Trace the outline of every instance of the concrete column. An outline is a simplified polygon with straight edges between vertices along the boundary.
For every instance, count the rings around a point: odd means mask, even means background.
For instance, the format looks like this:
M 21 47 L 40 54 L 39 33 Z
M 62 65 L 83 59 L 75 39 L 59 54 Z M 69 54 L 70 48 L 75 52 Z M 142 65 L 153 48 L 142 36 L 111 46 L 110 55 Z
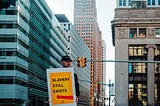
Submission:
M 155 88 L 154 90 L 155 86 L 155 76 L 154 63 L 147 63 L 147 91 L 148 97 L 147 95 L 148 99 L 148 106 L 154 106 L 154 97 L 155 93 L 154 95 Z M 154 45 L 149 45 L 145 46 L 148 48 L 148 61 L 153 61 L 154 57 L 154 49 L 157 47 Z

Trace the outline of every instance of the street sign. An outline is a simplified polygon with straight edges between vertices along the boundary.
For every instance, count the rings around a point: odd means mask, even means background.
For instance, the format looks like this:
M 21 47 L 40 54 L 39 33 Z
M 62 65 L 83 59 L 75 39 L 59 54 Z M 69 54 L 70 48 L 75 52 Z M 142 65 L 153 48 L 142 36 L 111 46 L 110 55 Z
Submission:
M 69 68 L 57 68 L 47 69 L 47 76 L 48 86 L 48 90 L 49 96 L 50 106 L 76 106 L 76 98 L 75 93 L 74 76 L 74 72 L 73 67 Z

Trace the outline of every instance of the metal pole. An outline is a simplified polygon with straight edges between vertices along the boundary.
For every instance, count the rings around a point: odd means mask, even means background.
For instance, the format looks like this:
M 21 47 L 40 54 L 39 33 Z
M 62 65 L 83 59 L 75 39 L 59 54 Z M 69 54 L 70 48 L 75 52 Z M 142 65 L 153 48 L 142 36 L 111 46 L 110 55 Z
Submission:
M 154 60 L 156 61 L 152 60 L 154 61 L 150 60 L 145 60 L 147 61 L 143 60 L 86 60 L 86 62 L 114 62 L 127 63 L 137 63 L 141 62 L 146 63 L 160 63 L 160 61 Z M 78 61 L 76 60 L 71 60 L 74 61 Z
M 111 80 L 109 80 L 109 106 L 110 106 L 110 98 L 111 100 L 110 96 L 110 92 Z

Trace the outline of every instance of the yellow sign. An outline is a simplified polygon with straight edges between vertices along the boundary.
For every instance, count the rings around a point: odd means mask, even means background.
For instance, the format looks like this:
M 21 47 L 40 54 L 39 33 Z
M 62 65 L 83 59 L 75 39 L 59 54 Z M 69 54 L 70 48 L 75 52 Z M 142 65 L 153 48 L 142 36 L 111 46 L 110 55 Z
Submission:
M 52 104 L 63 104 L 72 103 L 74 102 L 72 88 L 72 79 L 71 72 L 61 72 L 57 73 L 51 73 L 50 76 L 50 85 L 51 89 L 50 87 L 52 94 Z
M 56 68 L 52 69 L 48 69 L 47 77 L 48 81 L 48 86 L 50 102 L 51 103 L 50 106 L 60 106 L 64 104 L 67 104 L 71 106 L 75 106 L 75 87 L 73 84 L 74 84 L 74 79 L 73 68 L 57 68 L 57 71 Z M 74 105 L 70 105 L 70 104 L 74 104 Z M 72 71 L 69 71 L 70 70 Z

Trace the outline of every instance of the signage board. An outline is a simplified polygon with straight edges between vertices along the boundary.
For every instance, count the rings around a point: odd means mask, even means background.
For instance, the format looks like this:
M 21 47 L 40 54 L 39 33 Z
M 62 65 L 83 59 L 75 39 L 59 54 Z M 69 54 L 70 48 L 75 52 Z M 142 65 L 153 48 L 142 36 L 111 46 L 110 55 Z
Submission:
M 55 68 L 47 69 L 47 76 L 48 88 L 49 98 L 50 106 L 76 106 L 76 100 L 75 91 L 74 72 L 73 67 L 69 67 L 71 68 Z

